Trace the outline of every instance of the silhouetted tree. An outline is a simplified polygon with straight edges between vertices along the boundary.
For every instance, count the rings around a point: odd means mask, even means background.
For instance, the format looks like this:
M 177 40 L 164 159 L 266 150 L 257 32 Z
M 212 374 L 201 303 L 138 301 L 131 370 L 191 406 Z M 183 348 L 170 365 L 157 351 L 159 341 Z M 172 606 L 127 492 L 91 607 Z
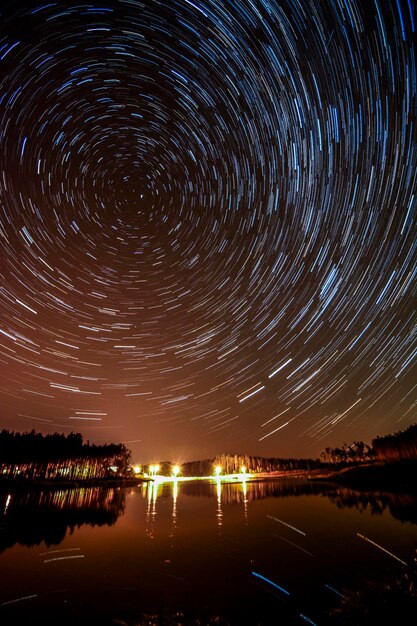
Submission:
M 128 473 L 130 466 L 130 451 L 122 444 L 105 444 L 100 446 L 83 443 L 83 438 L 81 434 L 73 432 L 66 436 L 58 433 L 43 435 L 34 431 L 19 433 L 2 430 L 0 434 L 0 475 L 4 478 L 49 479 L 55 478 L 75 480 L 113 476 L 123 476 Z
M 417 458 L 417 424 L 412 425 L 404 431 L 400 431 L 396 433 L 381 437 L 377 437 L 372 441 L 372 445 L 374 452 L 376 458 L 381 460 L 388 461 L 408 460 Z

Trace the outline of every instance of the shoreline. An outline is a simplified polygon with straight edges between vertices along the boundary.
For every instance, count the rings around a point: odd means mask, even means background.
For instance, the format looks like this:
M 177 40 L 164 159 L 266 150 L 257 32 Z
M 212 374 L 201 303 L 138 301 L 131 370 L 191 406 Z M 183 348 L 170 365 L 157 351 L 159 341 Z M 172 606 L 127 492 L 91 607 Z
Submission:
M 99 487 L 108 488 L 119 487 L 119 488 L 139 486 L 145 482 L 151 480 L 145 477 L 135 478 L 128 477 L 124 478 L 107 478 L 91 479 L 67 481 L 63 480 L 53 480 L 7 479 L 0 479 L 0 492 L 5 491 L 45 490 L 54 489 L 58 490 L 63 489 L 67 490 L 74 489 Z
M 252 474 L 247 476 L 247 482 L 260 482 L 268 480 L 306 480 L 310 482 L 325 483 L 336 485 L 341 485 L 356 491 L 368 491 L 372 490 L 390 492 L 417 493 L 417 459 L 392 462 L 374 462 L 338 468 L 326 468 L 309 470 L 300 470 Z M 138 477 L 125 477 L 103 478 L 67 481 L 55 480 L 0 479 L 0 492 L 15 491 L 50 490 L 92 488 L 96 487 L 107 488 L 117 488 L 136 487 L 148 482 L 154 482 L 150 477 L 142 476 Z M 237 475 L 221 477 L 222 484 L 233 484 L 246 481 Z M 216 481 L 216 477 L 188 477 L 186 481 L 199 481 L 203 480 Z M 162 477 L 161 483 L 171 481 Z
M 353 490 L 360 491 L 383 491 L 395 493 L 417 493 L 417 459 L 388 462 L 384 462 L 380 461 L 336 469 L 323 472 L 309 479 L 315 482 L 325 482 L 344 486 Z

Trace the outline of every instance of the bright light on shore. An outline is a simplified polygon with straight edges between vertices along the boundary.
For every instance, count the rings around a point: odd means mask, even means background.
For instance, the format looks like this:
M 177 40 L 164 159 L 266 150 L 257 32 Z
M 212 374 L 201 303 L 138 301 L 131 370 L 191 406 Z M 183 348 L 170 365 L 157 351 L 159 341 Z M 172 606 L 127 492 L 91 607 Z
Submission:
M 220 476 L 222 472 L 222 467 L 219 465 L 218 464 L 215 468 L 215 474 L 216 476 Z
M 150 465 L 149 468 L 149 472 L 151 477 L 155 476 L 158 472 L 160 470 L 160 466 L 157 464 L 155 465 Z
M 180 472 L 180 467 L 177 465 L 175 465 L 172 469 L 172 473 L 175 478 L 177 477 Z
M 216 481 L 217 484 L 221 482 L 224 483 L 237 481 L 243 483 L 256 477 L 254 474 L 247 473 L 225 474 L 221 474 L 222 469 L 219 465 L 218 469 L 215 467 L 214 475 L 208 476 L 186 476 L 186 477 L 174 475 L 173 470 L 170 476 L 157 475 L 154 473 L 151 474 L 151 467 L 149 478 L 154 482 L 159 484 L 162 483 L 173 483 L 199 481 Z

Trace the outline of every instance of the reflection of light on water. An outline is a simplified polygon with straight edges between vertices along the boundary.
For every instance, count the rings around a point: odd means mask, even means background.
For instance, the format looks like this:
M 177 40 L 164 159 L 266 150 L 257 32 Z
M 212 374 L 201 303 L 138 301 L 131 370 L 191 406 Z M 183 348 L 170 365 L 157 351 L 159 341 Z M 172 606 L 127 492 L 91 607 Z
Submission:
M 39 496 L 39 505 L 41 506 L 45 504 L 52 505 L 57 508 L 62 510 L 101 507 L 111 508 L 116 498 L 116 493 L 115 489 L 111 488 L 104 490 L 100 487 L 89 487 L 87 488 L 61 489 L 53 492 L 41 492 Z
M 152 509 L 151 513 L 152 521 L 154 521 L 156 517 L 156 503 L 158 495 L 159 484 L 154 482 L 152 492 Z
M 33 595 L 26 596 L 2 603 L 0 606 L 4 606 L 20 602 L 35 598 L 39 597 L 38 596 L 38 594 L 31 594 Z
M 247 483 L 244 479 L 241 484 L 243 495 L 244 513 L 245 521 L 245 525 L 249 524 L 248 523 L 248 508 L 247 487 Z
M 159 483 L 157 482 L 148 482 L 146 488 L 147 497 L 148 501 L 147 503 L 146 522 L 146 533 L 150 538 L 154 539 L 154 524 L 156 516 L 156 500 L 157 502 Z
M 43 560 L 43 564 L 59 561 L 67 560 L 80 559 L 85 557 L 84 553 L 75 555 L 73 554 L 68 555 L 63 553 L 77 552 L 82 549 L 78 547 L 76 548 L 72 548 L 56 550 L 48 550 L 47 552 L 43 552 L 38 555 L 41 557 L 46 557 L 44 556 L 50 557 Z M 61 556 L 51 556 L 59 554 Z
M 221 530 L 223 514 L 222 511 L 222 504 L 221 499 L 222 487 L 220 478 L 219 477 L 216 481 L 217 504 L 217 511 L 216 515 L 217 519 L 217 524 L 219 528 Z
M 306 534 L 305 532 L 288 523 L 273 516 L 269 515 L 266 517 L 277 522 L 291 529 L 300 534 L 305 536 Z
M 173 498 L 174 508 L 176 511 L 176 506 L 178 494 L 178 481 L 174 481 L 173 486 Z
M 79 547 L 74 547 L 76 548 L 71 548 L 55 550 L 49 550 L 45 552 L 39 553 L 39 556 L 48 556 L 52 554 L 62 553 L 79 551 L 82 549 Z
M 45 559 L 43 562 L 44 564 L 52 562 L 67 560 L 80 559 L 85 557 L 85 555 L 83 554 L 81 555 L 74 555 L 66 556 L 56 557 L 49 559 Z
M 215 485 L 215 492 L 210 487 L 210 493 L 217 498 L 216 513 L 216 523 L 219 533 L 223 525 L 223 503 L 229 504 L 232 502 L 243 503 L 245 525 L 248 526 L 248 507 L 254 485 L 249 483 L 253 475 L 243 474 L 243 467 L 240 475 L 228 475 L 225 481 L 225 474 L 209 478 L 211 485 Z M 150 538 L 154 539 L 154 525 L 156 518 L 156 502 L 159 496 L 167 493 L 167 488 L 172 498 L 171 521 L 170 537 L 173 537 L 178 525 L 178 498 L 182 484 L 190 481 L 189 477 L 166 477 L 158 476 L 143 485 L 142 490 L 143 496 L 147 498 L 146 533 Z M 202 480 L 190 479 L 197 485 Z M 185 494 L 193 495 L 188 487 Z M 208 481 L 206 476 L 203 481 Z M 229 481 L 231 476 L 233 480 Z
M 216 466 L 214 470 L 214 475 L 204 476 L 180 476 L 177 474 L 181 471 L 178 466 L 174 466 L 172 476 L 167 476 L 157 475 L 154 471 L 151 475 L 147 476 L 149 482 L 156 482 L 160 484 L 165 483 L 174 483 L 174 481 L 183 482 L 198 482 L 203 481 L 203 482 L 216 480 L 220 480 L 225 483 L 248 481 L 257 477 L 255 476 L 257 475 L 246 472 L 246 469 L 243 465 L 240 473 L 230 474 L 221 474 L 222 470 L 221 466 Z
M 367 537 L 359 533 L 356 533 L 358 537 L 359 537 L 384 552 L 404 565 L 407 566 L 407 563 L 394 554 L 383 547 L 377 543 L 373 541 Z
M 176 479 L 173 483 L 173 488 L 172 493 L 173 497 L 172 518 L 172 526 L 171 537 L 174 536 L 175 528 L 176 530 L 177 520 L 177 509 L 178 487 L 178 482 Z
M 3 514 L 6 514 L 7 510 L 11 500 L 11 496 L 12 495 L 8 494 L 5 505 L 4 509 Z
M 148 500 L 148 503 L 147 512 L 150 513 L 150 509 L 152 500 L 153 484 L 154 483 L 147 483 L 146 486 L 146 492 Z
M 146 534 L 150 536 L 150 532 L 149 525 L 151 516 L 152 494 L 153 484 L 151 483 L 147 483 L 146 486 L 147 505 L 146 514 Z
M 290 592 L 285 589 L 270 579 L 257 572 L 253 571 L 252 570 L 252 575 L 266 582 L 283 593 L 284 595 L 289 596 L 290 596 Z M 312 623 L 314 622 L 309 622 Z

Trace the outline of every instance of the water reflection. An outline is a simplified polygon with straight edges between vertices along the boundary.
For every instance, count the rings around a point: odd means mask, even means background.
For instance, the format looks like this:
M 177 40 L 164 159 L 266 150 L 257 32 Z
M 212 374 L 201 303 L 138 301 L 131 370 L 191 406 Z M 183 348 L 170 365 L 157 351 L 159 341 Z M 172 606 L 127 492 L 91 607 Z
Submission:
M 343 488 L 339 488 L 331 492 L 326 492 L 327 498 L 340 508 L 354 508 L 361 512 L 368 510 L 374 515 L 382 515 L 384 511 L 388 510 L 393 517 L 403 522 L 410 522 L 417 525 L 417 499 L 416 495 L 408 494 L 381 493 L 369 492 L 363 492 L 359 493 Z
M 246 480 L 241 483 L 242 487 L 243 499 L 244 509 L 245 525 L 249 524 L 248 523 L 248 507 L 247 486 L 247 482 Z
M 238 503 L 246 500 L 249 502 L 270 497 L 283 497 L 295 495 L 313 495 L 322 494 L 325 488 L 322 484 L 309 482 L 290 480 L 268 480 L 264 481 L 248 480 L 230 482 L 230 483 L 215 478 L 211 481 L 186 482 L 180 483 L 180 494 L 185 495 L 203 497 L 214 497 L 218 498 L 218 491 L 221 490 L 221 499 L 224 504 Z M 170 484 L 166 482 L 166 487 Z
M 368 626 L 372 624 L 389 624 L 414 625 L 417 612 L 417 551 L 415 551 L 414 558 L 409 565 L 399 570 L 393 569 L 385 579 L 377 582 L 366 580 L 360 588 L 345 589 L 339 604 L 333 607 L 329 612 L 330 619 L 328 623 L 339 626 Z
M 149 530 L 149 536 L 153 536 L 153 525 L 157 512 L 157 501 L 160 496 L 165 498 L 171 496 L 173 500 L 172 514 L 175 527 L 177 523 L 177 505 L 178 495 L 185 496 L 215 498 L 217 503 L 215 516 L 218 529 L 221 530 L 224 522 L 223 505 L 238 504 L 243 505 L 244 518 L 247 525 L 250 502 L 271 497 L 278 498 L 305 496 L 325 496 L 339 508 L 355 508 L 360 511 L 368 510 L 374 515 L 380 515 L 387 509 L 394 518 L 404 522 L 409 522 L 417 524 L 417 496 L 410 494 L 401 494 L 370 492 L 357 492 L 344 487 L 337 487 L 321 483 L 298 481 L 271 480 L 267 481 L 246 481 L 230 483 L 226 483 L 217 478 L 211 481 L 183 482 L 176 480 L 170 483 L 146 483 L 142 489 L 143 496 L 148 498 L 147 526 Z
M 125 509 L 125 490 L 118 489 L 86 488 L 63 490 L 8 494 L 0 493 L 0 509 L 3 513 L 0 517 L 0 553 L 17 543 L 28 547 L 39 544 L 43 541 L 48 545 L 56 545 L 62 542 L 68 531 L 73 532 L 75 528 L 85 524 L 92 526 L 113 525 Z
M 217 507 L 217 513 L 216 511 L 217 525 L 220 532 L 221 530 L 223 516 L 222 509 L 222 486 L 220 478 L 219 477 L 216 481 L 216 485 Z
M 173 483 L 172 490 L 173 503 L 172 510 L 172 526 L 171 537 L 174 537 L 177 523 L 177 510 L 178 488 L 178 482 L 176 479 Z
M 171 483 L 160 484 L 156 482 L 145 483 L 138 492 L 147 500 L 145 532 L 149 539 L 155 539 L 155 527 L 158 509 L 158 501 L 162 498 L 172 498 L 170 534 L 173 538 L 178 525 L 178 505 L 179 497 L 213 498 L 217 502 L 212 515 L 220 534 L 224 523 L 224 506 L 231 504 L 241 504 L 246 527 L 249 522 L 250 503 L 260 499 L 294 497 L 309 495 L 326 497 L 339 508 L 353 508 L 361 512 L 368 511 L 373 515 L 381 515 L 386 511 L 402 522 L 417 524 L 417 497 L 412 494 L 401 494 L 366 492 L 356 492 L 346 488 L 299 481 L 246 481 L 230 484 L 215 479 L 210 482 L 182 482 L 175 480 Z M 48 545 L 59 544 L 69 531 L 84 524 L 94 525 L 113 525 L 125 510 L 126 489 L 87 488 L 27 493 L 0 494 L 0 552 L 17 543 L 26 546 L 39 545 L 43 540 Z
M 417 498 L 411 495 L 355 492 L 344 487 L 290 480 L 248 481 L 226 483 L 215 478 L 211 481 L 158 483 L 151 482 L 134 489 L 88 489 L 0 495 L 0 550 L 17 543 L 29 546 L 41 543 L 56 544 L 80 525 L 115 525 L 109 530 L 85 529 L 52 549 L 10 550 L 1 557 L 0 624 L 33 623 L 32 615 L 42 616 L 42 624 L 74 626 L 98 624 L 102 626 L 153 624 L 227 624 L 231 626 L 280 624 L 294 626 L 304 623 L 337 624 L 340 616 L 349 615 L 349 625 L 363 623 L 349 612 L 357 604 L 359 612 L 392 591 L 393 607 L 398 611 L 395 599 L 412 595 L 408 588 L 416 589 L 416 577 L 408 566 L 415 549 L 416 527 L 404 526 L 391 518 L 417 523 Z

